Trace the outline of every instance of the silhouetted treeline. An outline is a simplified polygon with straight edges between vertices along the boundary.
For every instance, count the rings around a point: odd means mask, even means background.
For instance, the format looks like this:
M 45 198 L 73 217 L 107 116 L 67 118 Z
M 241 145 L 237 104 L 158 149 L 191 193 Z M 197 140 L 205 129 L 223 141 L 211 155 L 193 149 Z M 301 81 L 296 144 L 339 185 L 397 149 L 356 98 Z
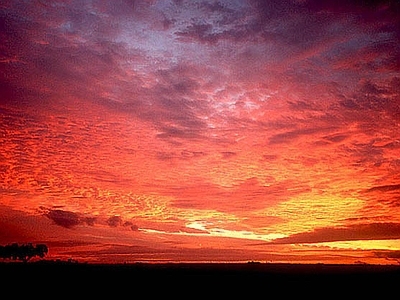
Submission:
M 5 259 L 17 260 L 25 262 L 29 261 L 32 258 L 36 256 L 42 258 L 46 256 L 48 252 L 48 247 L 44 244 L 38 244 L 35 246 L 31 243 L 24 244 L 20 245 L 17 243 L 13 243 L 5 246 L 0 246 L 0 258 Z

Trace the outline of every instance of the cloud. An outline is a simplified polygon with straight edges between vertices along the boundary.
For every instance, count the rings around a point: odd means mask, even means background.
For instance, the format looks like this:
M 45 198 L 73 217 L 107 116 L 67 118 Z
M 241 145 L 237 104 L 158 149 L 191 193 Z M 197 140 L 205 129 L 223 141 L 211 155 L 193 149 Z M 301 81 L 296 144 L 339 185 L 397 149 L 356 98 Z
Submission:
M 376 186 L 368 189 L 364 192 L 376 192 L 374 191 L 383 192 L 387 192 L 400 190 L 400 184 L 393 184 L 395 185 L 390 185 Z
M 359 224 L 342 227 L 335 227 L 317 228 L 310 232 L 298 233 L 284 238 L 280 238 L 273 241 L 272 244 L 289 244 L 312 243 L 343 241 L 366 240 L 398 239 L 400 239 L 400 223 L 386 223 Z
M 330 142 L 331 143 L 340 143 L 344 141 L 350 137 L 352 135 L 348 134 L 344 134 L 339 133 L 335 134 L 331 134 L 323 137 L 323 139 Z
M 256 211 L 263 210 L 282 202 L 301 203 L 306 211 L 315 195 L 337 195 L 363 198 L 365 210 L 384 205 L 392 209 L 399 206 L 397 178 L 400 162 L 397 153 L 400 148 L 398 137 L 400 69 L 398 1 L 281 1 L 277 0 L 205 1 L 64 1 L 49 3 L 34 1 L 7 1 L 0 9 L 0 56 L 2 101 L 0 142 L 6 151 L 2 154 L 5 183 L 1 191 L 12 205 L 34 207 L 43 201 L 51 201 L 46 217 L 66 233 L 78 225 L 81 231 L 101 229 L 114 234 L 116 226 L 139 229 L 125 219 L 134 216 L 170 217 L 178 211 L 179 226 L 167 231 L 164 223 L 156 222 L 160 232 L 175 231 L 188 219 L 187 211 L 203 214 L 211 210 L 225 216 L 246 219 L 247 225 L 267 226 L 273 222 L 286 222 L 279 217 L 253 217 Z M 291 237 L 295 240 L 345 238 L 375 232 L 385 236 L 382 224 L 361 227 L 323 228 Z M 89 217 L 74 211 L 85 210 Z M 361 214 L 354 218 L 372 219 Z M 24 200 L 18 202 L 13 199 L 16 195 Z
M 117 227 L 121 225 L 122 223 L 122 218 L 119 216 L 114 216 L 110 217 L 107 221 L 107 224 L 111 227 Z
M 371 201 L 374 200 L 379 203 L 383 204 L 384 203 L 395 208 L 399 207 L 400 203 L 400 185 L 398 184 L 394 184 L 392 185 L 388 185 L 374 186 L 361 192 L 362 195 Z
M 130 228 L 132 231 L 138 231 L 139 229 L 140 228 L 136 225 L 131 225 Z
M 56 209 L 54 210 L 50 210 L 46 215 L 48 218 L 52 220 L 56 224 L 63 227 L 68 228 L 72 228 L 82 223 L 82 221 L 79 216 L 79 215 L 73 212 Z
M 78 223 L 76 214 L 67 212 L 60 210 L 53 210 L 51 213 L 38 215 L 7 207 L 0 204 L 0 244 L 6 244 L 14 242 L 23 243 L 45 243 L 49 246 L 51 251 L 53 247 L 59 243 L 64 243 L 64 239 L 69 240 L 69 245 L 75 244 L 79 243 L 78 239 L 70 229 L 71 227 Z M 54 224 L 62 226 L 56 229 L 60 241 L 55 241 L 50 237 L 54 236 Z M 87 242 L 79 242 L 84 244 Z
M 85 217 L 83 220 L 86 224 L 90 226 L 94 226 L 97 219 L 96 217 Z
M 393 259 L 395 261 L 400 262 L 400 251 L 378 251 L 373 253 L 380 258 L 385 258 L 391 260 Z
M 2 63 L 8 74 L 14 74 L 15 78 L 5 77 L 1 78 L 5 83 L 16 84 L 32 92 L 40 93 L 40 97 L 59 96 L 64 93 L 80 97 L 90 97 L 91 85 L 106 79 L 105 74 L 114 74 L 118 72 L 116 62 L 124 53 L 120 45 L 111 40 L 113 31 L 109 32 L 112 27 L 103 22 L 97 15 L 88 13 L 85 9 L 76 9 L 66 6 L 61 9 L 49 6 L 44 9 L 32 2 L 13 6 L 3 10 L 6 27 L 4 33 L 4 39 L 8 42 L 1 47 L 6 57 L 17 57 L 25 63 L 14 65 Z M 28 13 L 27 18 L 22 22 L 21 12 Z M 50 14 L 48 18 L 41 18 L 41 14 L 46 13 Z M 19 74 L 25 74 L 21 78 Z
M 330 127 L 320 128 L 317 127 L 301 129 L 290 131 L 273 135 L 269 138 L 269 144 L 278 144 L 292 142 L 296 139 L 303 136 L 308 136 L 313 137 L 318 133 L 323 133 L 330 132 L 337 128 L 331 126 Z
M 221 152 L 221 154 L 223 159 L 228 159 L 233 157 L 237 155 L 237 153 L 232 151 L 225 151 Z
M 115 7 L 103 5 L 112 12 L 104 11 L 95 5 L 86 4 L 81 8 L 75 8 L 66 4 L 61 4 L 66 15 L 62 15 L 52 6 L 45 7 L 50 17 L 47 22 L 40 17 L 42 7 L 26 4 L 22 4 L 32 17 L 22 22 L 19 14 L 23 8 L 16 6 L 9 7 L 3 11 L 6 29 L 3 34 L 6 42 L 2 47 L 4 56 L 2 65 L 7 75 L 0 78 L 2 88 L 8 97 L 5 101 L 9 101 L 15 105 L 19 103 L 35 104 L 38 98 L 42 99 L 41 104 L 60 101 L 56 99 L 87 101 L 99 103 L 110 109 L 115 109 L 129 113 L 145 121 L 152 123 L 161 130 L 160 138 L 190 139 L 200 137 L 207 125 L 202 118 L 209 112 L 206 97 L 201 90 L 202 85 L 212 80 L 209 73 L 201 79 L 199 74 L 203 74 L 206 64 L 182 62 L 161 67 L 152 67 L 153 61 L 159 59 L 143 49 L 130 45 L 128 41 L 117 38 L 124 25 L 113 16 L 115 10 L 124 10 L 127 4 L 119 3 Z M 16 63 L 5 63 L 14 57 L 17 59 Z M 143 40 L 137 45 L 146 45 Z
M 206 152 L 202 151 L 195 151 L 183 150 L 179 152 L 177 151 L 158 151 L 156 154 L 156 158 L 159 160 L 165 161 L 180 160 L 190 160 L 198 158 L 202 158 L 208 155 Z M 157 137 L 161 137 L 159 136 L 161 133 Z
M 178 14 L 174 13 L 168 17 L 172 20 L 178 20 L 175 23 L 178 29 L 176 33 L 180 41 L 189 42 L 198 42 L 213 45 L 221 41 L 239 41 L 250 38 L 245 35 L 246 26 L 245 19 L 251 17 L 249 13 L 249 6 L 244 2 L 240 3 L 236 2 L 224 1 L 216 2 L 204 1 L 200 3 L 193 3 L 187 2 L 179 6 L 182 13 Z M 192 15 L 190 22 L 186 22 L 181 25 L 179 23 L 181 15 L 188 13 Z
M 393 89 L 390 82 L 397 81 L 399 80 L 396 76 L 389 81 L 389 84 L 381 85 L 367 81 L 361 81 L 359 85 L 358 91 L 352 97 L 342 101 L 344 107 L 358 111 L 367 112 L 371 111 L 378 112 L 385 112 L 388 116 L 393 117 L 398 115 L 400 108 L 399 104 L 397 100 L 400 95 L 399 91 Z
M 176 186 L 170 189 L 165 190 L 164 193 L 171 195 L 175 198 L 172 204 L 177 207 L 183 208 L 215 210 L 221 212 L 234 213 L 238 215 L 245 214 L 251 211 L 263 209 L 285 200 L 288 198 L 310 191 L 309 187 L 299 182 L 286 181 L 278 182 L 273 181 L 267 185 L 260 184 L 258 178 L 254 177 L 236 183 L 230 187 L 226 187 L 202 181 L 198 182 L 194 185 L 190 184 Z

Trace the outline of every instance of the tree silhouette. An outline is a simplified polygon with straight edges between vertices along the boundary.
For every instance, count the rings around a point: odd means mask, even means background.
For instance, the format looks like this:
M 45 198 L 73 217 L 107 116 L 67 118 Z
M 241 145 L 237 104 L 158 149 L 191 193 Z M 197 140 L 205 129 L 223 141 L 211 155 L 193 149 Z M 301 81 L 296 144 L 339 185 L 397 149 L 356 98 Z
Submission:
M 34 247 L 32 243 L 23 244 L 18 246 L 18 243 L 13 243 L 5 246 L 0 246 L 0 256 L 3 260 L 6 259 L 17 260 L 27 262 L 34 257 L 37 256 L 41 258 L 45 257 L 48 253 L 48 249 L 47 245 L 43 244 L 38 244 Z

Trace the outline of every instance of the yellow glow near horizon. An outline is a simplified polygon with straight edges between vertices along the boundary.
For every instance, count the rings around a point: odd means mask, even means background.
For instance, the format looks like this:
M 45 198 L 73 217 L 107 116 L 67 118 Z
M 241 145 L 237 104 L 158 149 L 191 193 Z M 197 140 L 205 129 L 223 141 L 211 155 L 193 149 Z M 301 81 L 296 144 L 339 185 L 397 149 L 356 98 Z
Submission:
M 400 239 L 395 239 L 393 240 L 364 240 L 348 241 L 328 242 L 322 243 L 318 243 L 318 245 L 332 248 L 341 249 L 346 249 L 369 250 L 381 250 L 400 251 Z M 316 245 L 315 243 L 311 245 Z
M 186 227 L 204 231 L 207 232 L 212 236 L 225 237 L 233 238 L 246 239 L 259 240 L 270 241 L 274 239 L 281 238 L 285 237 L 285 235 L 276 233 L 266 234 L 256 234 L 253 232 L 242 230 L 230 230 L 219 228 L 207 228 L 206 223 L 202 222 L 192 222 L 194 223 L 187 224 Z

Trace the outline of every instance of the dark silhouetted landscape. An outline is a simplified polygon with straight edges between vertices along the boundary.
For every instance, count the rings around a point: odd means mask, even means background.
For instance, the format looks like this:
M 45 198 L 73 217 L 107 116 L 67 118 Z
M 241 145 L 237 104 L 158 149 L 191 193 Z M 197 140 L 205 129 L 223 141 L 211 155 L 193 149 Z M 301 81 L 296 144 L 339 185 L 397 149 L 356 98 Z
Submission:
M 224 287 L 237 288 L 251 287 L 258 288 L 272 288 L 283 285 L 287 287 L 300 284 L 303 288 L 320 286 L 336 288 L 347 287 L 364 289 L 370 285 L 377 287 L 382 284 L 390 286 L 400 283 L 400 265 L 372 265 L 362 264 L 346 265 L 324 264 L 298 264 L 250 262 L 246 263 L 164 263 L 100 264 L 80 263 L 73 261 L 59 261 L 43 260 L 34 262 L 4 262 L 0 264 L 0 270 L 1 276 L 11 281 L 28 282 L 36 280 L 42 283 L 48 283 L 66 285 L 72 288 L 79 286 L 85 286 L 94 281 L 96 286 L 102 287 L 102 285 L 127 287 L 134 284 L 135 288 L 142 289 L 144 284 L 152 283 L 155 287 L 171 282 L 170 289 L 177 285 L 181 287 L 202 287 L 208 289 L 212 287 L 220 288 Z

